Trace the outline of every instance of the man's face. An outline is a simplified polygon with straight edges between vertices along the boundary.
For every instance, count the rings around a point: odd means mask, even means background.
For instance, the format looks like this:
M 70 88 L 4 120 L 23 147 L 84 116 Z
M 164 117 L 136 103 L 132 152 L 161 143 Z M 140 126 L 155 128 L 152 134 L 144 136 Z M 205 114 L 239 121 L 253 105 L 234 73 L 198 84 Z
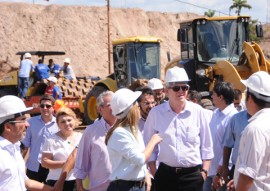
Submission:
M 177 101 L 181 102 L 185 101 L 188 94 L 189 86 L 186 84 L 177 84 L 173 86 L 171 86 L 166 88 L 166 92 L 168 95 L 169 100 L 173 101 Z
M 111 96 L 107 96 L 103 98 L 104 102 L 103 106 L 101 106 L 99 107 L 99 111 L 102 116 L 105 120 L 106 121 L 111 121 L 109 120 L 114 119 L 116 118 L 112 115 L 112 111 L 110 103 L 111 99 Z
M 156 104 L 156 103 L 155 99 L 153 95 L 145 94 L 143 94 L 141 99 L 140 106 L 141 113 L 143 117 L 147 117 L 150 111 Z
M 22 116 L 15 118 L 15 120 L 10 122 L 9 123 L 11 131 L 12 140 L 15 142 L 22 140 L 25 134 L 26 128 L 29 127 L 29 122 L 28 124 L 26 116 Z
M 40 108 L 41 116 L 43 117 L 48 116 L 46 117 L 52 116 L 54 110 L 53 107 L 52 102 L 49 100 L 42 100 L 40 104 Z
M 215 107 L 220 108 L 221 102 L 222 104 L 223 96 L 222 95 L 218 96 L 216 92 L 214 90 L 212 96 L 213 103 Z
M 164 89 L 157 89 L 152 91 L 156 92 L 155 93 L 155 99 L 158 103 L 159 102 L 163 99 L 164 95 Z

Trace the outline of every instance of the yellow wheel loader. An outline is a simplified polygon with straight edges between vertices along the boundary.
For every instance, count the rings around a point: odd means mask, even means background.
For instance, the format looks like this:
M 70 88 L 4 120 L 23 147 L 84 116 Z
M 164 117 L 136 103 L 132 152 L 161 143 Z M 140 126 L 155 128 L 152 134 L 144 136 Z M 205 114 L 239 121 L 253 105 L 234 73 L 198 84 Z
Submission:
M 98 113 L 96 107 L 96 98 L 104 91 L 108 90 L 115 91 L 120 88 L 129 87 L 133 86 L 133 90 L 136 86 L 136 83 L 139 84 L 141 80 L 146 79 L 156 78 L 160 78 L 160 45 L 161 39 L 156 37 L 148 36 L 133 36 L 133 37 L 117 39 L 112 41 L 113 46 L 113 50 L 114 72 L 104 79 L 97 82 L 87 95 L 84 104 L 84 115 L 85 119 L 88 124 L 92 123 L 98 116 Z
M 183 67 L 187 72 L 190 79 L 191 79 L 190 84 L 191 89 L 196 90 L 202 93 L 202 96 L 209 96 L 215 83 L 219 81 L 224 81 L 231 82 L 235 88 L 239 89 L 243 92 L 245 88 L 243 84 L 239 81 L 242 79 L 246 79 L 253 73 L 261 70 L 270 72 L 270 64 L 265 58 L 263 52 L 258 44 L 254 42 L 249 42 L 249 29 L 250 17 L 246 16 L 227 16 L 225 17 L 206 17 L 198 18 L 180 23 L 180 27 L 178 31 L 177 38 L 180 42 L 181 56 L 169 62 L 165 68 L 166 70 L 174 66 Z M 256 27 L 257 37 L 263 37 L 262 26 L 258 25 Z

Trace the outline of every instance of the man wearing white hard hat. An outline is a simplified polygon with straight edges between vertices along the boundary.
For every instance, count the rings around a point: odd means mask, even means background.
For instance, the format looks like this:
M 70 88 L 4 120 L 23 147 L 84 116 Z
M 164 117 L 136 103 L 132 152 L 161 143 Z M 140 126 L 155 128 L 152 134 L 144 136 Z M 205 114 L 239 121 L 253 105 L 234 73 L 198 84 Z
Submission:
M 247 126 L 242 133 L 239 149 L 237 162 L 236 163 L 234 175 L 234 182 L 237 191 L 270 190 L 270 170 L 269 166 L 270 150 L 270 116 L 270 78 L 269 74 L 263 71 L 260 71 L 253 74 L 246 80 L 242 80 L 242 83 L 247 87 L 246 92 L 246 99 L 245 97 L 246 108 L 251 117 L 248 121 L 249 122 Z M 228 185 L 230 188 L 231 184 Z
M 155 99 L 157 103 L 158 104 L 163 103 L 165 100 L 164 87 L 161 80 L 156 78 L 153 78 L 149 80 L 147 86 L 153 90 L 155 94 Z
M 31 60 L 31 54 L 29 53 L 25 53 L 24 58 L 20 63 L 18 78 L 18 84 L 19 94 L 20 98 L 25 98 L 26 94 L 28 89 L 29 83 L 30 72 L 33 71 L 34 73 L 34 69 L 33 62 Z
M 148 162 L 152 175 L 154 175 L 157 191 L 162 191 L 166 190 L 175 191 L 181 190 L 190 191 L 201 191 L 209 169 L 210 162 L 214 155 L 212 148 L 212 140 L 208 120 L 203 108 L 197 104 L 186 100 L 189 88 L 189 79 L 186 72 L 183 68 L 174 67 L 166 71 L 165 81 L 166 85 L 165 92 L 168 97 L 168 101 L 151 109 L 144 126 L 144 140 L 147 144 L 153 134 L 158 132 L 163 139 L 163 141 L 155 149 Z M 156 171 L 156 161 L 161 163 Z
M 60 99 L 62 99 L 62 94 L 59 88 L 56 84 L 57 84 L 57 78 L 55 77 L 50 77 L 47 79 L 48 83 L 48 84 L 45 90 L 45 94 L 53 96 L 53 97 L 55 100 Z
M 70 65 L 71 62 L 69 58 L 65 58 L 64 60 L 64 64 L 60 69 L 60 71 L 62 71 L 64 75 L 65 78 L 71 80 L 77 79 L 76 78 L 75 74 L 71 66 Z
M 109 178 L 110 180 L 110 184 L 107 191 L 129 191 L 133 190 L 140 191 L 145 191 L 145 184 L 146 178 L 148 181 L 147 190 L 150 190 L 151 183 L 150 179 L 146 165 L 146 162 L 151 154 L 156 144 L 157 144 L 162 140 L 160 136 L 156 134 L 152 137 L 147 146 L 145 147 L 143 139 L 140 131 L 137 124 L 140 117 L 140 111 L 138 105 L 136 101 L 141 94 L 141 92 L 134 92 L 128 89 L 124 88 L 116 91 L 111 100 L 111 104 L 112 114 L 116 116 L 117 120 L 115 124 L 108 132 L 106 136 L 105 142 L 107 145 L 109 155 L 112 167 L 112 172 Z
M 21 99 L 15 96 L 9 96 L 11 95 L 0 98 L 0 161 L 0 191 L 8 191 L 12 190 L 21 191 L 25 191 L 26 189 L 33 190 L 42 190 L 50 188 L 38 182 L 29 179 L 25 174 L 25 165 L 24 161 L 20 152 L 20 142 L 26 129 L 29 125 L 26 119 L 25 113 L 33 108 L 27 108 Z

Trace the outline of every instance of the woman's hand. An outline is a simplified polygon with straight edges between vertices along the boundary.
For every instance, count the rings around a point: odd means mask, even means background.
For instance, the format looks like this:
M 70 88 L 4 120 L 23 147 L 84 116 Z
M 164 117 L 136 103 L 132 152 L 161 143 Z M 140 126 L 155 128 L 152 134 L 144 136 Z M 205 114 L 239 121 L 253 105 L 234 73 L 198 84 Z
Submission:
M 154 134 L 151 139 L 150 142 L 151 142 L 155 145 L 161 142 L 162 140 L 161 136 L 158 134 Z

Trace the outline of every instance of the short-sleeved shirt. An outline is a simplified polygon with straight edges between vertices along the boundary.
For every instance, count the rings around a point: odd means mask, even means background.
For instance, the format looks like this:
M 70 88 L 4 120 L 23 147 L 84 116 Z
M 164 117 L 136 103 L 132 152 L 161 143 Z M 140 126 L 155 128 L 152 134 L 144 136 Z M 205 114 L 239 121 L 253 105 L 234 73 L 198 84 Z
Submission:
M 46 94 L 52 95 L 55 99 L 57 94 L 58 94 L 58 98 L 56 99 L 62 99 L 62 94 L 58 86 L 54 86 L 53 89 L 51 86 L 47 86 L 45 91 L 45 95 Z
M 270 108 L 266 108 L 259 111 L 248 120 L 249 124 L 247 126 L 244 130 L 241 137 L 238 156 L 237 162 L 235 167 L 234 180 L 235 185 L 237 185 L 240 173 L 246 175 L 254 180 L 251 186 L 247 191 L 265 191 L 270 190 L 270 165 L 269 161 L 270 157 L 270 130 L 269 126 L 270 122 Z
M 58 77 L 60 70 L 61 67 L 59 66 L 61 65 L 55 64 L 51 67 L 52 66 L 48 66 L 50 70 L 50 73 L 55 75 L 55 77 Z
M 71 80 L 72 79 L 76 79 L 75 73 L 74 72 L 71 66 L 69 64 L 66 68 L 65 66 L 61 67 L 60 71 L 61 69 L 64 73 L 64 77 Z
M 37 65 L 36 64 L 35 71 L 37 74 L 38 80 L 47 79 L 50 77 L 49 72 L 49 70 L 48 66 L 42 63 L 41 63 Z
M 19 73 L 19 77 L 25 77 L 23 78 L 28 77 L 30 76 L 30 72 L 34 70 L 33 62 L 29 59 L 25 59 L 21 61 L 20 66 Z
M 53 160 L 56 161 L 60 161 L 67 160 L 67 159 L 74 149 L 75 147 L 79 142 L 82 136 L 82 134 L 80 133 L 75 133 L 77 134 L 76 139 L 76 144 L 74 145 L 72 145 L 67 141 L 63 139 L 56 134 L 54 134 L 46 140 L 44 145 L 43 148 L 43 153 L 51 153 L 53 156 Z M 59 168 L 55 169 L 50 169 L 49 173 L 47 177 L 47 180 L 58 180 L 62 170 L 62 168 Z M 66 180 L 75 180 L 74 173 L 74 169 L 72 169 L 67 176 Z

